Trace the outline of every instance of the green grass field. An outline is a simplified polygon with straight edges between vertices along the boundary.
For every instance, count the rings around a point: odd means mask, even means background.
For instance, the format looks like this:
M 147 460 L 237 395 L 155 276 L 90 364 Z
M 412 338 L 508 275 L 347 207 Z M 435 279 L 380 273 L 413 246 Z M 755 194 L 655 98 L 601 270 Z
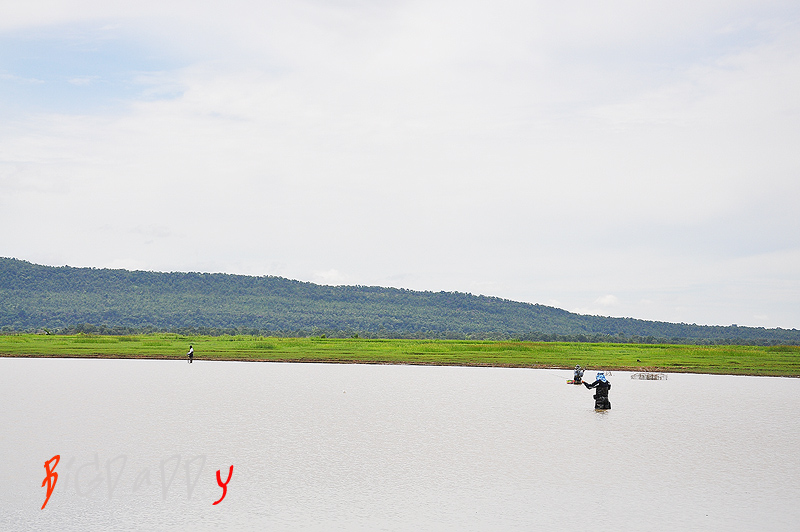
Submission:
M 311 338 L 285 338 L 242 336 L 183 336 L 175 334 L 158 334 L 129 336 L 59 335 L 30 335 L 0 335 L 0 356 L 25 357 L 48 357 L 184 359 L 190 344 L 194 346 L 195 360 L 354 363 L 573 368 L 577 363 L 589 369 L 708 373 L 800 377 L 800 346 L 714 346 L 584 343 L 546 343 L 442 340 L 395 340 Z

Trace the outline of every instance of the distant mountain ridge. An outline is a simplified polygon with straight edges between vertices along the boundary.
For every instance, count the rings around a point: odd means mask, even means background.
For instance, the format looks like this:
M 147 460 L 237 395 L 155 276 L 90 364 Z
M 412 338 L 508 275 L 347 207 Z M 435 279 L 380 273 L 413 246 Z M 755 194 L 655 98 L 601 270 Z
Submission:
M 800 331 L 793 329 L 775 329 L 729 326 L 703 326 L 576 314 L 553 307 L 456 292 L 424 292 L 393 288 L 361 286 L 325 286 L 278 277 L 198 273 L 168 273 L 106 269 L 43 266 L 12 258 L 0 258 L 0 332 L 47 330 L 55 332 L 93 332 L 113 334 L 155 331 L 168 331 L 207 334 L 255 334 L 285 336 L 325 335 L 382 338 L 434 338 L 601 341 L 652 343 L 719 343 L 773 345 L 800 345 Z

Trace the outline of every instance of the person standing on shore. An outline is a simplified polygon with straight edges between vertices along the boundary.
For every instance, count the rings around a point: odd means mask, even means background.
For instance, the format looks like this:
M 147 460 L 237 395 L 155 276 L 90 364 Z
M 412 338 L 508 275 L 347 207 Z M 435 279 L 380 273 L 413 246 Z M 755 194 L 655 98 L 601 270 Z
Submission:
M 194 354 L 193 347 L 191 344 L 190 347 L 188 354 L 187 352 L 187 355 L 189 363 L 192 363 L 193 361 L 193 356 Z
M 608 393 L 611 387 L 611 383 L 608 382 L 603 372 L 597 373 L 596 381 L 591 384 L 584 382 L 584 386 L 588 389 L 596 389 L 595 395 L 593 396 L 595 400 L 595 410 L 606 410 L 611 409 L 611 404 L 608 398 Z

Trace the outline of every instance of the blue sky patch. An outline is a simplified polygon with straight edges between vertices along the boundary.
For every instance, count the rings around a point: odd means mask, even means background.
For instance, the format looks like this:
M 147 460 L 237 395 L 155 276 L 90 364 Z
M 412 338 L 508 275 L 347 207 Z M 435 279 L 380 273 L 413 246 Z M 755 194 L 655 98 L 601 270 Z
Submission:
M 174 70 L 186 65 L 150 44 L 131 38 L 128 33 L 120 34 L 107 28 L 76 28 L 72 27 L 26 33 L 22 32 L 0 35 L 0 105 L 7 110 L 76 113 L 106 111 L 123 106 L 131 100 L 152 99 L 154 93 L 160 98 L 176 97 L 175 90 L 153 91 L 152 81 L 144 82 L 142 74 Z

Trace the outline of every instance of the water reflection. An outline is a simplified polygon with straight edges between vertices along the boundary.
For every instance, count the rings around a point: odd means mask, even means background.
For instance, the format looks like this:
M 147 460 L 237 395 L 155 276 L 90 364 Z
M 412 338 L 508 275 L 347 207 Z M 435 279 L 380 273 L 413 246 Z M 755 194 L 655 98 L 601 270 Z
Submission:
M 800 434 L 800 380 L 790 379 L 671 374 L 668 380 L 632 380 L 627 373 L 613 372 L 610 412 L 595 412 L 592 390 L 566 384 L 570 371 L 440 367 L 243 363 L 120 360 L 0 359 L 0 401 L 2 474 L 0 528 L 80 530 L 134 529 L 166 530 L 267 529 L 275 530 L 564 529 L 591 525 L 594 530 L 794 530 L 800 514 L 800 462 L 795 456 Z M 61 477 L 44 511 L 44 461 L 59 453 Z M 215 474 L 220 469 L 223 481 L 234 464 L 224 501 Z

